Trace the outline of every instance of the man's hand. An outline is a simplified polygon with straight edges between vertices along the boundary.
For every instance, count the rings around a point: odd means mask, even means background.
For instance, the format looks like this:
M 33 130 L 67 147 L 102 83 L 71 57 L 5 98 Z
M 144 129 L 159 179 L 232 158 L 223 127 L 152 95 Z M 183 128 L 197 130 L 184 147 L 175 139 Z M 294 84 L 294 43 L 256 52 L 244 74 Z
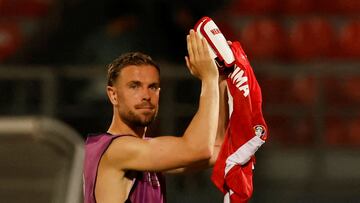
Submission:
M 219 75 L 217 67 L 214 61 L 210 56 L 210 55 L 207 42 L 206 42 L 205 38 L 201 39 L 199 35 L 193 30 L 191 29 L 189 33 L 189 35 L 187 35 L 187 47 L 189 56 L 185 58 L 187 66 L 189 69 L 192 75 L 193 75 L 201 80 L 216 79 L 217 79 Z

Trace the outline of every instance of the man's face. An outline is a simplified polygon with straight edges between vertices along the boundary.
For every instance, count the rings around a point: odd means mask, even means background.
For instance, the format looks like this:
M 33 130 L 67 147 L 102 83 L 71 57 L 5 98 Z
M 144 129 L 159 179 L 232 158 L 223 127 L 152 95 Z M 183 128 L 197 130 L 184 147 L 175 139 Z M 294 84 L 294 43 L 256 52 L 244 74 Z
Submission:
M 129 125 L 136 126 L 147 126 L 154 120 L 156 116 L 158 111 L 158 107 L 160 87 L 160 82 L 158 70 L 154 67 L 150 65 L 143 65 L 137 66 L 131 65 L 133 66 L 128 66 L 122 69 L 114 85 L 117 97 L 117 104 L 118 113 L 123 122 Z

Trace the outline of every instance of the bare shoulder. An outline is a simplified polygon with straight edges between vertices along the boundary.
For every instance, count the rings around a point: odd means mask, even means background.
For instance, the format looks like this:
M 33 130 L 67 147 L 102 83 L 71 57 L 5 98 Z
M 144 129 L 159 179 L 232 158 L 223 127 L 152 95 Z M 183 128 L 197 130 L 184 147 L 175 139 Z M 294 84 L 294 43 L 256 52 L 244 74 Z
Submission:
M 136 155 L 139 150 L 146 142 L 146 140 L 133 136 L 122 136 L 115 138 L 109 146 L 105 153 L 104 152 L 103 158 L 106 163 L 120 170 L 124 169 L 123 164 L 122 163 L 132 158 L 132 156 Z

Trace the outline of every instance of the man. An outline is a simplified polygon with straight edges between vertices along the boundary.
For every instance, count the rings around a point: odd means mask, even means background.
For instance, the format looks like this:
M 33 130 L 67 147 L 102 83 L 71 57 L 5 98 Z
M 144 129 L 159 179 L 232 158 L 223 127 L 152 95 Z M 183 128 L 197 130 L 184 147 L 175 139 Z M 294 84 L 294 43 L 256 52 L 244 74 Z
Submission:
M 198 110 L 182 137 L 168 136 L 163 136 L 150 139 L 144 139 L 147 127 L 154 119 L 157 113 L 160 89 L 159 69 L 149 56 L 139 53 L 131 53 L 123 55 L 116 59 L 109 65 L 107 93 L 113 107 L 113 119 L 107 133 L 94 136 L 89 136 L 86 142 L 86 150 L 84 172 L 85 203 L 111 203 L 130 202 L 135 203 L 142 202 L 146 203 L 159 202 L 165 202 L 162 177 L 158 172 L 177 172 L 192 168 L 201 167 L 211 164 L 216 159 L 214 150 L 218 150 L 219 144 L 215 145 L 216 134 L 224 134 L 224 125 L 222 119 L 218 127 L 219 115 L 219 103 L 225 100 L 219 100 L 219 72 L 209 53 L 207 42 L 199 36 L 191 29 L 187 39 L 188 57 L 185 57 L 186 63 L 192 75 L 201 80 L 202 85 Z M 217 142 L 221 142 L 221 136 Z

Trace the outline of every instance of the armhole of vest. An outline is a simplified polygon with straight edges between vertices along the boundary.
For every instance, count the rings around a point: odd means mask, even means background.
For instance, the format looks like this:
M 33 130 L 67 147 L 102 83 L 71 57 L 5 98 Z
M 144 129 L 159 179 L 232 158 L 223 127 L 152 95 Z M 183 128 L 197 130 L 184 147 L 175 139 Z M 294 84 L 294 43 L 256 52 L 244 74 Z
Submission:
M 96 195 L 95 194 L 97 179 L 98 175 L 98 171 L 100 164 L 102 158 L 104 154 L 105 154 L 109 147 L 115 139 L 119 138 L 120 137 L 122 136 L 120 135 L 112 135 L 108 133 L 105 133 L 109 136 L 113 136 L 111 140 L 108 144 L 104 150 L 101 154 L 99 161 L 97 165 L 96 172 L 95 180 L 94 181 L 93 196 L 95 203 L 97 203 Z
M 95 192 L 97 179 L 98 174 L 98 170 L 100 163 L 101 160 L 104 154 L 105 154 L 109 147 L 115 139 L 117 139 L 121 137 L 128 136 L 137 137 L 135 136 L 130 134 L 118 135 L 113 135 L 109 133 L 105 133 L 109 136 L 113 136 L 111 140 L 104 151 L 102 153 L 100 157 L 99 163 L 98 163 L 96 171 L 96 175 L 94 185 L 93 198 L 94 196 L 95 203 L 97 203 Z M 135 184 L 136 178 L 134 178 L 132 182 L 132 186 L 127 199 L 128 199 L 130 195 L 133 190 L 133 188 Z
M 137 183 L 136 180 L 136 176 L 132 179 L 131 188 L 126 199 L 125 203 L 129 203 L 127 202 L 131 203 L 131 198 L 130 200 L 131 195 L 134 191 Z M 119 136 L 113 139 L 116 139 L 122 137 L 129 136 L 137 138 L 136 137 L 136 136 L 129 134 L 125 134 L 123 135 L 116 135 Z M 113 135 L 109 133 L 107 133 L 110 135 Z

